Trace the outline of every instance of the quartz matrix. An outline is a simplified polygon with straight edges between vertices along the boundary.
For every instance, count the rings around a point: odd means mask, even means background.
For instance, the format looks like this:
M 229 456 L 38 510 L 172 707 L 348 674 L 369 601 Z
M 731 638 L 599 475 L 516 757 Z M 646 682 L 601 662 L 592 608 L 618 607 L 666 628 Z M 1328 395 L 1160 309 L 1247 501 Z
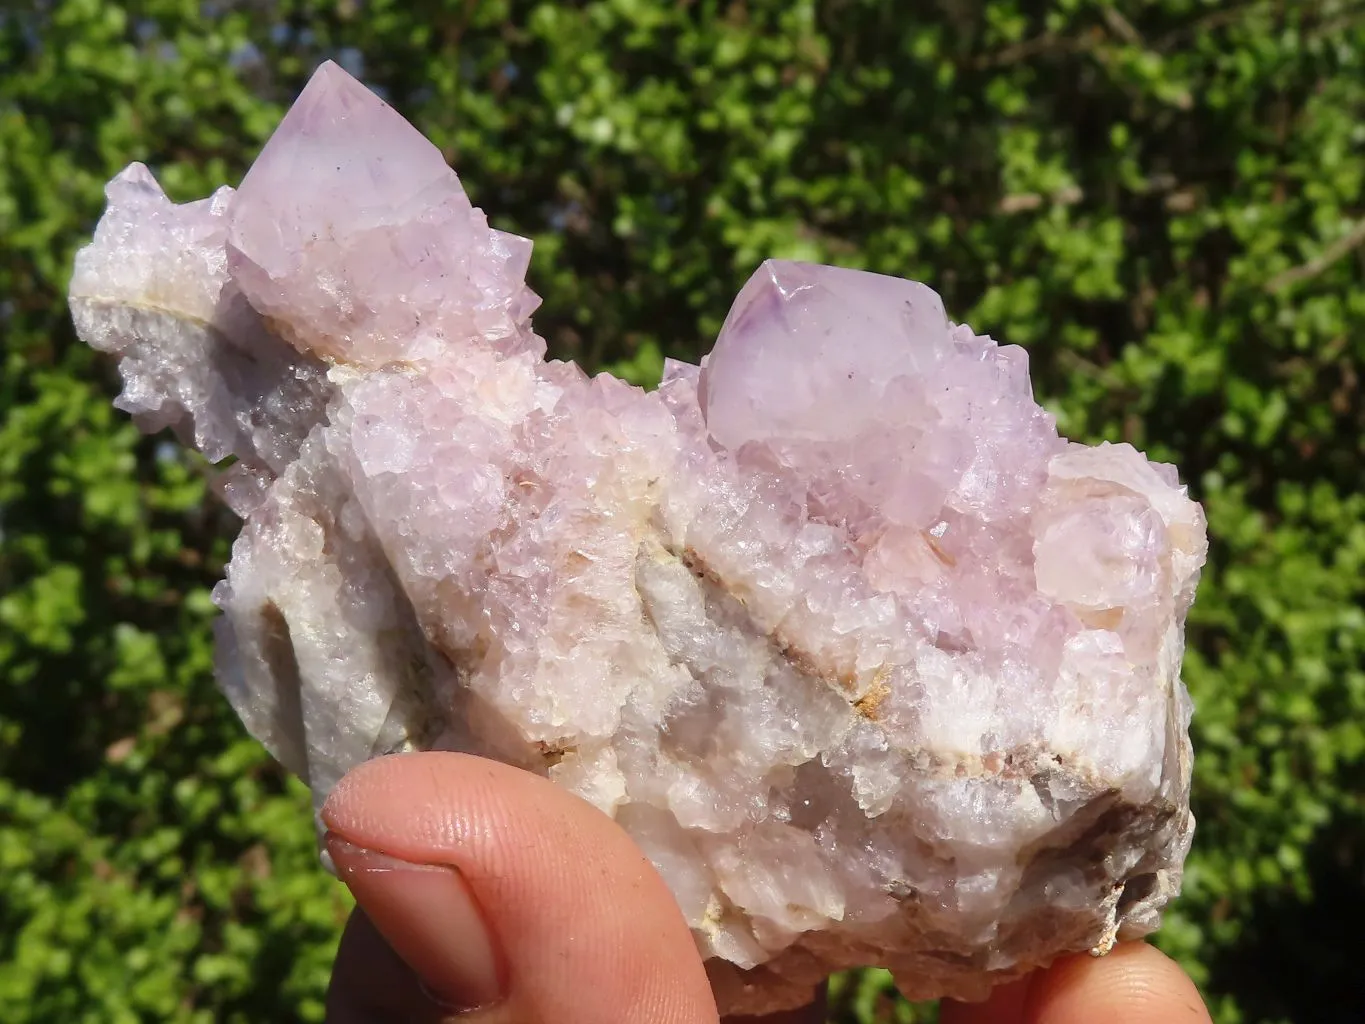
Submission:
M 547 775 L 614 817 L 659 867 L 707 959 L 722 1012 L 751 1012 L 797 1004 L 833 969 L 884 964 L 911 997 L 982 997 L 991 986 L 1071 950 L 1097 951 L 1152 930 L 1178 883 L 1191 836 L 1189 702 L 1179 677 L 1184 623 L 1207 547 L 1203 515 L 1170 468 L 1125 445 L 1069 444 L 1033 398 L 1025 353 L 950 322 L 938 295 L 922 284 L 839 268 L 771 260 L 742 289 L 711 354 L 698 367 L 671 361 L 656 393 L 551 360 L 530 325 L 529 240 L 491 229 L 437 149 L 366 88 L 329 63 L 319 70 L 238 188 L 176 206 L 141 164 L 115 178 L 94 242 L 79 254 L 70 299 L 81 338 L 118 358 L 125 388 L 118 401 L 147 431 L 168 428 L 225 469 L 220 493 L 244 523 L 216 597 L 220 685 L 248 728 L 321 799 L 353 764 L 390 751 L 437 748 L 474 751 Z

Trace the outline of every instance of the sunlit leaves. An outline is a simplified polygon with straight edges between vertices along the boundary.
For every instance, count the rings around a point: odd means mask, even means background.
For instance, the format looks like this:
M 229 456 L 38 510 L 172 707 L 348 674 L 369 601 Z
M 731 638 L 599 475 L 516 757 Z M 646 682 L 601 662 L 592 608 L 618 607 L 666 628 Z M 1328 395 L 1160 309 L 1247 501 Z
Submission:
M 1291 973 L 1334 962 L 1328 938 L 1280 936 L 1265 908 L 1303 906 L 1328 867 L 1358 877 L 1365 757 L 1364 297 L 1360 224 L 1365 223 L 1365 25 L 1345 0 L 1240 3 L 975 0 L 913 7 L 863 0 L 594 0 L 570 5 L 539 0 L 142 0 L 19 0 L 0 9 L 0 771 L 0 1020 L 315 1020 L 342 903 L 315 865 L 307 801 L 242 734 L 211 686 L 210 593 L 231 525 L 209 497 L 204 468 L 158 439 L 142 440 L 108 402 L 115 388 L 107 364 L 73 342 L 62 299 L 71 259 L 99 215 L 103 182 L 131 159 L 147 161 L 176 199 L 236 182 L 292 95 L 324 56 L 355 70 L 431 134 L 497 225 L 536 237 L 533 284 L 546 300 L 537 324 L 556 352 L 652 384 L 666 356 L 694 358 L 706 349 L 737 287 L 761 259 L 781 254 L 918 277 L 941 289 L 953 316 L 1029 349 L 1036 385 L 1069 435 L 1130 441 L 1179 465 L 1209 514 L 1214 552 L 1191 623 L 1187 676 L 1196 698 L 1198 834 L 1185 897 L 1162 938 L 1208 986 L 1221 1020 L 1289 1019 L 1293 1006 L 1241 958 L 1256 949 Z M 913 1019 L 876 971 L 836 985 L 846 1017 L 865 1023 Z

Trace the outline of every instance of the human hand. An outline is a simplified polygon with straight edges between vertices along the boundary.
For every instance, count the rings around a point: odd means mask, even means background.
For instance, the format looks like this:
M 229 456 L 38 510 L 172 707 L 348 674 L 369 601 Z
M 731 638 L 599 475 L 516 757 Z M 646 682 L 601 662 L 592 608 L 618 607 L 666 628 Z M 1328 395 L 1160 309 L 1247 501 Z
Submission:
M 665 884 L 623 830 L 591 806 L 542 778 L 495 762 L 450 752 L 385 757 L 359 766 L 340 783 L 322 810 L 331 856 L 358 903 L 341 942 L 326 1006 L 328 1024 L 646 1024 L 717 1024 L 717 1013 L 706 976 L 685 922 Z M 1100 959 L 1075 956 L 1020 982 L 1000 987 L 984 1005 L 944 1004 L 941 1024 L 1209 1024 L 1210 1018 L 1193 984 L 1173 962 L 1149 946 L 1132 943 Z M 825 1014 L 815 1006 L 748 1024 L 817 1024 Z

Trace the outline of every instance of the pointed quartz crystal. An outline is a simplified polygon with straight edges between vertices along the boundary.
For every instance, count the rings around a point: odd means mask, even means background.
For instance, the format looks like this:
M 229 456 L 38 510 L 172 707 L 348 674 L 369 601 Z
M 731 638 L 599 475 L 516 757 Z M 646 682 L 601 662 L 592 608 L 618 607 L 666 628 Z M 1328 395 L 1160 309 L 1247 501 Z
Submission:
M 523 282 L 531 252 L 529 240 L 490 229 L 482 212 L 474 209 L 439 149 L 414 129 L 393 108 L 330 61 L 318 70 L 246 175 L 239 190 L 229 235 L 228 256 L 232 276 L 251 303 L 300 349 L 344 361 L 375 365 L 391 359 L 416 357 L 474 337 L 491 344 L 523 342 L 518 336 L 536 301 Z
M 892 382 L 925 374 L 940 362 L 951 346 L 950 328 L 940 297 L 924 284 L 866 272 L 788 261 L 769 260 L 753 275 L 737 297 L 703 372 L 704 406 L 710 435 L 726 448 L 737 449 L 752 441 L 814 439 L 829 442 L 856 436 L 874 424 L 887 422 Z

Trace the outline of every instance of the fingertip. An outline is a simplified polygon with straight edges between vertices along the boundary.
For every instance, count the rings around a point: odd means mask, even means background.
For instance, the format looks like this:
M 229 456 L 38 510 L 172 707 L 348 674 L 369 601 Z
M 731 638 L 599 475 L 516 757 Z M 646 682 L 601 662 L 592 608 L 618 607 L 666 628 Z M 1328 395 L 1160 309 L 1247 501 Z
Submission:
M 345 833 L 372 817 L 371 808 L 410 795 L 415 787 L 425 796 L 431 789 L 440 787 L 440 778 L 457 770 L 464 778 L 491 762 L 468 755 L 451 752 L 404 752 L 384 755 L 361 762 L 350 769 L 333 787 L 319 811 L 319 817 L 328 830 Z M 432 780 L 424 785 L 422 776 Z
M 1211 1018 L 1194 983 L 1181 967 L 1159 950 L 1143 942 L 1121 944 L 1105 957 L 1094 957 L 1084 954 L 1064 958 L 1032 980 L 1022 1024 L 1092 1024 L 1096 1021 L 1107 1021 L 1113 1024 L 1211 1024 Z
M 332 788 L 318 812 L 320 820 L 326 829 L 335 832 L 339 821 L 344 822 L 352 816 L 352 808 L 358 797 L 363 798 L 374 790 L 373 781 L 377 773 L 381 776 L 389 770 L 387 763 L 392 758 L 402 757 L 402 754 L 394 754 L 363 761 L 350 769 Z

